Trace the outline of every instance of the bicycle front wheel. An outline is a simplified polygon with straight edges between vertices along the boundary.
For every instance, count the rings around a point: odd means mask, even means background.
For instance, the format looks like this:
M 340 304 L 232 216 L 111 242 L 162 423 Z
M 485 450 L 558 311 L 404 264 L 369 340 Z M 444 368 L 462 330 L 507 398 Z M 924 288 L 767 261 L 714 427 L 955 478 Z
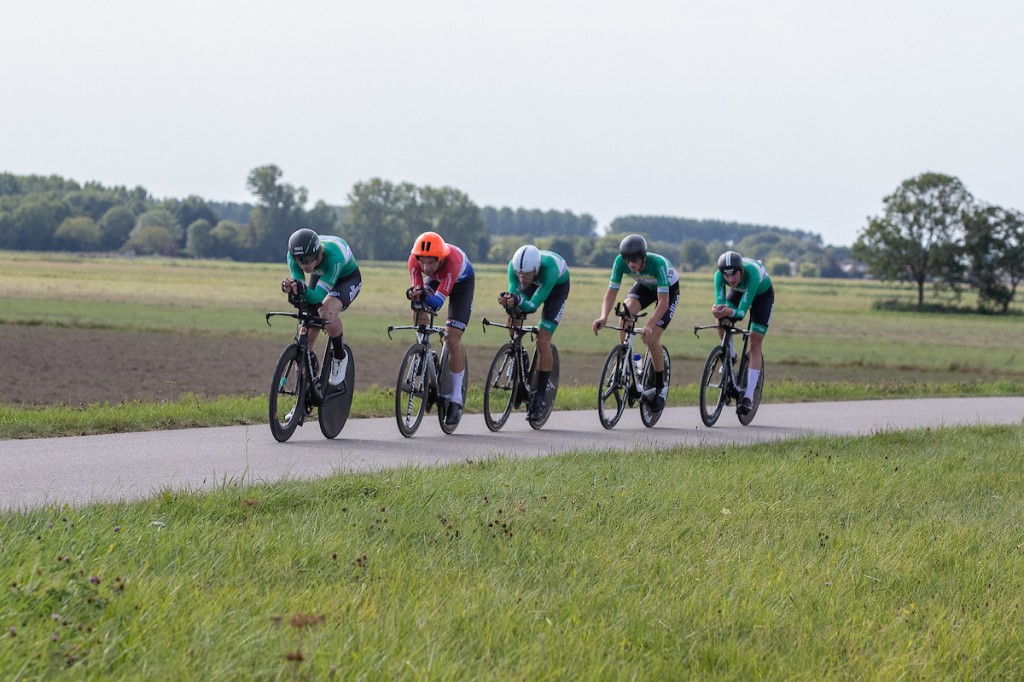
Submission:
M 720 416 L 726 401 L 728 384 L 728 369 L 724 367 L 725 353 L 721 346 L 717 346 L 709 353 L 702 375 L 699 396 L 699 403 L 702 422 L 709 427 L 713 426 Z
M 626 347 L 621 345 L 615 347 L 608 355 L 601 373 L 598 398 L 598 412 L 602 426 L 607 429 L 613 428 L 622 416 L 625 406 L 626 378 L 623 371 L 624 361 L 628 360 Z
M 654 426 L 661 417 L 663 410 L 657 411 L 653 410 L 647 401 L 640 400 L 640 412 L 642 423 L 648 428 Z M 645 369 L 643 377 L 643 381 L 645 388 L 653 388 L 655 385 L 653 365 L 649 358 L 650 354 L 648 351 L 648 358 L 645 362 Z M 663 357 L 664 369 L 664 386 L 667 390 L 670 386 L 670 359 L 669 354 L 666 348 L 662 345 L 661 349 Z
M 440 386 L 439 394 L 442 398 L 439 403 L 438 417 L 440 426 L 443 432 L 450 435 L 457 429 L 458 424 L 447 424 L 446 415 L 448 400 L 443 399 L 443 397 L 452 393 L 452 381 L 449 366 L 450 356 L 447 345 L 444 346 L 439 364 L 438 379 Z M 462 353 L 464 372 L 461 393 L 461 403 L 464 407 L 468 386 L 468 362 L 466 358 L 464 347 L 460 346 Z
M 282 352 L 275 368 L 268 398 L 268 409 L 269 425 L 275 439 L 279 442 L 284 442 L 289 439 L 304 416 L 306 385 L 301 369 L 299 345 L 291 344 Z
M 427 393 L 426 378 L 426 364 L 428 360 L 422 345 L 416 344 L 407 349 L 400 366 L 395 393 L 395 414 L 398 427 L 403 436 L 410 437 L 416 432 L 422 420 L 425 410 Z
M 497 352 L 493 359 L 488 372 L 484 392 L 483 401 L 485 422 L 489 430 L 495 432 L 501 429 L 507 421 L 511 413 L 513 400 L 516 390 L 516 379 L 519 371 L 516 366 L 514 348 L 511 343 L 506 343 Z
M 330 367 L 333 360 L 333 348 L 328 340 L 328 350 L 325 354 L 325 379 L 322 385 L 324 390 L 324 399 L 318 413 L 318 419 L 321 431 L 326 438 L 331 439 L 335 438 L 345 426 L 350 410 L 353 397 L 355 373 L 355 361 L 350 347 L 345 343 L 344 348 L 348 361 L 345 378 L 342 383 L 337 386 L 330 386 L 326 380 L 330 373 Z
M 559 367 L 559 357 L 557 348 L 552 343 L 551 350 L 553 358 L 552 367 L 546 388 L 537 387 L 537 354 L 535 350 L 532 368 L 530 375 L 530 385 L 536 390 L 545 390 L 545 410 L 539 419 L 528 422 L 533 429 L 539 429 L 545 425 L 550 416 L 553 409 L 558 389 Z

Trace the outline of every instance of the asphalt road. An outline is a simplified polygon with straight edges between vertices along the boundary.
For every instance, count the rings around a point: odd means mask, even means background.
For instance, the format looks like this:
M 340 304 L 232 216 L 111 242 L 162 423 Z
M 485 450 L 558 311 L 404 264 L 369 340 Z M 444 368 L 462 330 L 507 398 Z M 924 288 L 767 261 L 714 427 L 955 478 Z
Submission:
M 1023 424 L 1024 397 L 953 398 L 762 405 L 751 427 L 740 426 L 733 412 L 726 411 L 713 429 L 702 426 L 697 407 L 669 408 L 654 429 L 642 427 L 638 409 L 628 409 L 614 431 L 601 428 L 596 410 L 554 413 L 543 430 L 533 431 L 525 421 L 525 412 L 515 412 L 501 432 L 488 432 L 481 414 L 467 415 L 454 436 L 443 435 L 433 413 L 426 415 L 417 435 L 407 440 L 400 435 L 392 418 L 351 420 L 336 440 L 324 440 L 315 421 L 302 426 L 286 444 L 276 443 L 266 425 L 148 432 L 47 439 L 0 441 L 0 509 L 22 510 L 57 503 L 80 505 L 95 501 L 144 500 L 165 490 L 198 490 L 214 488 L 227 482 L 248 484 L 325 476 L 333 473 L 374 470 L 403 465 L 427 466 L 499 456 L 534 457 L 571 450 L 608 450 L 659 449 L 682 445 L 714 444 L 723 446 L 781 440 L 813 434 L 866 435 L 880 431 L 962 424 Z

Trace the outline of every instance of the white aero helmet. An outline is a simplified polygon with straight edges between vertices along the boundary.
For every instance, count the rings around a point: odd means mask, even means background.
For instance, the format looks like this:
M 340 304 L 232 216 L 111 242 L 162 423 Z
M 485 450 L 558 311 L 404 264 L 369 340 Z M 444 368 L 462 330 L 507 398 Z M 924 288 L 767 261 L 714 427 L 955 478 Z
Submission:
M 520 247 L 515 253 L 512 259 L 513 270 L 518 274 L 535 273 L 540 269 L 541 255 L 539 250 L 536 246 L 528 244 Z

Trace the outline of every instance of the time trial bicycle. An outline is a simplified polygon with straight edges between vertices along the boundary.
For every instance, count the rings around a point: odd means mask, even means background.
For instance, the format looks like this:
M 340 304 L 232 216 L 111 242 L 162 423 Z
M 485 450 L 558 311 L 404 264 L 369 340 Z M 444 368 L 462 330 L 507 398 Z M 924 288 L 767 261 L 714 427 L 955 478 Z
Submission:
M 633 350 L 633 338 L 642 332 L 635 329 L 635 323 L 647 313 L 633 314 L 620 302 L 615 305 L 615 315 L 622 320 L 619 326 L 605 326 L 605 328 L 617 330 L 625 334 L 624 340 L 611 350 L 603 366 L 598 392 L 598 412 L 602 426 L 607 429 L 613 428 L 621 417 L 627 404 L 631 407 L 639 401 L 641 420 L 646 427 L 652 427 L 659 421 L 662 412 L 653 409 L 647 400 L 641 399 L 647 391 L 654 391 L 654 370 L 649 350 L 642 357 Z M 670 358 L 668 350 L 662 345 L 664 368 L 664 384 L 666 391 L 670 385 Z
M 524 326 L 525 314 L 514 311 L 510 313 L 511 325 L 492 322 L 484 317 L 482 321 L 484 332 L 488 326 L 499 327 L 509 330 L 511 336 L 510 341 L 502 345 L 496 353 L 488 371 L 483 398 L 485 423 L 491 431 L 498 431 L 505 425 L 512 411 L 525 404 L 528 412 L 540 390 L 537 385 L 538 351 L 534 348 L 532 362 L 523 344 L 523 338 L 530 335 L 535 341 L 539 326 Z M 546 403 L 542 415 L 537 419 L 527 421 L 533 429 L 541 429 L 551 415 L 558 390 L 559 360 L 557 348 L 552 343 L 553 364 L 544 394 Z
M 401 362 L 395 389 L 395 414 L 398 427 L 403 436 L 410 437 L 417 431 L 425 413 L 437 406 L 440 427 L 445 434 L 453 434 L 459 424 L 448 425 L 445 420 L 449 400 L 445 396 L 452 394 L 451 376 L 448 370 L 449 352 L 445 341 L 448 332 L 445 328 L 434 325 L 436 311 L 417 302 L 412 303 L 413 310 L 426 313 L 429 318 L 427 323 L 414 325 L 388 325 L 387 332 L 390 339 L 395 330 L 415 330 L 417 340 L 406 351 Z M 441 341 L 441 350 L 439 355 L 431 345 L 431 338 L 435 334 Z M 468 382 L 464 379 L 462 387 L 462 401 L 464 406 Z M 468 378 L 468 362 L 465 366 Z
M 749 361 L 748 344 L 751 330 L 737 327 L 733 321 L 726 318 L 714 325 L 694 326 L 694 333 L 699 339 L 699 331 L 711 329 L 723 329 L 724 333 L 720 344 L 712 349 L 707 359 L 702 375 L 699 396 L 700 411 L 702 422 L 709 428 L 716 423 L 725 407 L 735 401 L 738 407 L 740 399 L 745 395 Z M 765 376 L 765 369 L 762 356 L 762 367 L 753 395 L 751 409 L 745 414 L 736 413 L 741 424 L 748 425 L 752 422 L 760 404 Z M 732 357 L 733 336 L 742 335 L 743 341 L 738 370 L 734 371 L 736 360 Z
M 276 364 L 269 393 L 268 406 L 269 425 L 274 438 L 280 442 L 286 442 L 316 409 L 320 430 L 326 438 L 333 439 L 342 431 L 349 415 L 354 391 L 355 361 L 351 348 L 345 343 L 344 348 L 348 358 L 346 376 L 340 385 L 332 386 L 328 383 L 333 357 L 333 346 L 327 334 L 323 333 L 326 343 L 321 366 L 314 351 L 309 348 L 308 331 L 312 329 L 325 329 L 326 321 L 317 315 L 312 306 L 297 296 L 289 295 L 289 302 L 297 308 L 297 312 L 266 312 L 265 317 L 268 327 L 273 316 L 293 317 L 298 323 L 295 338 L 282 352 Z

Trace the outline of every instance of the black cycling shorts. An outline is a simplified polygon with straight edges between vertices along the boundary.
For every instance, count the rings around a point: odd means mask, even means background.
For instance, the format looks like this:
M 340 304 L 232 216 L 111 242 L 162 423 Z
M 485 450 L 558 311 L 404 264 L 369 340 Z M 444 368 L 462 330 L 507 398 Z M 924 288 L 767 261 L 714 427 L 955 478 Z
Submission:
M 758 325 L 764 328 L 765 332 L 769 326 L 774 304 L 774 287 L 772 286 L 765 292 L 755 297 L 752 302 L 748 313 L 750 317 L 750 326 Z M 732 288 L 728 294 L 726 300 L 733 308 L 737 308 L 744 293 Z
M 336 298 L 342 302 L 342 310 L 346 310 L 356 298 L 361 290 L 361 274 L 358 266 L 354 271 L 337 282 L 330 292 L 326 295 Z
M 626 298 L 634 298 L 639 302 L 641 311 L 652 304 L 657 304 L 657 290 L 636 282 L 627 294 Z M 670 286 L 669 291 L 669 306 L 667 311 L 658 322 L 656 326 L 663 328 L 667 328 L 673 318 L 679 301 L 680 289 L 679 283 L 677 282 Z
M 471 315 L 473 298 L 475 286 L 475 274 L 470 276 L 454 285 L 448 298 L 448 316 L 444 325 L 465 331 Z M 441 283 L 437 280 L 429 279 L 423 283 L 436 291 L 436 287 Z

